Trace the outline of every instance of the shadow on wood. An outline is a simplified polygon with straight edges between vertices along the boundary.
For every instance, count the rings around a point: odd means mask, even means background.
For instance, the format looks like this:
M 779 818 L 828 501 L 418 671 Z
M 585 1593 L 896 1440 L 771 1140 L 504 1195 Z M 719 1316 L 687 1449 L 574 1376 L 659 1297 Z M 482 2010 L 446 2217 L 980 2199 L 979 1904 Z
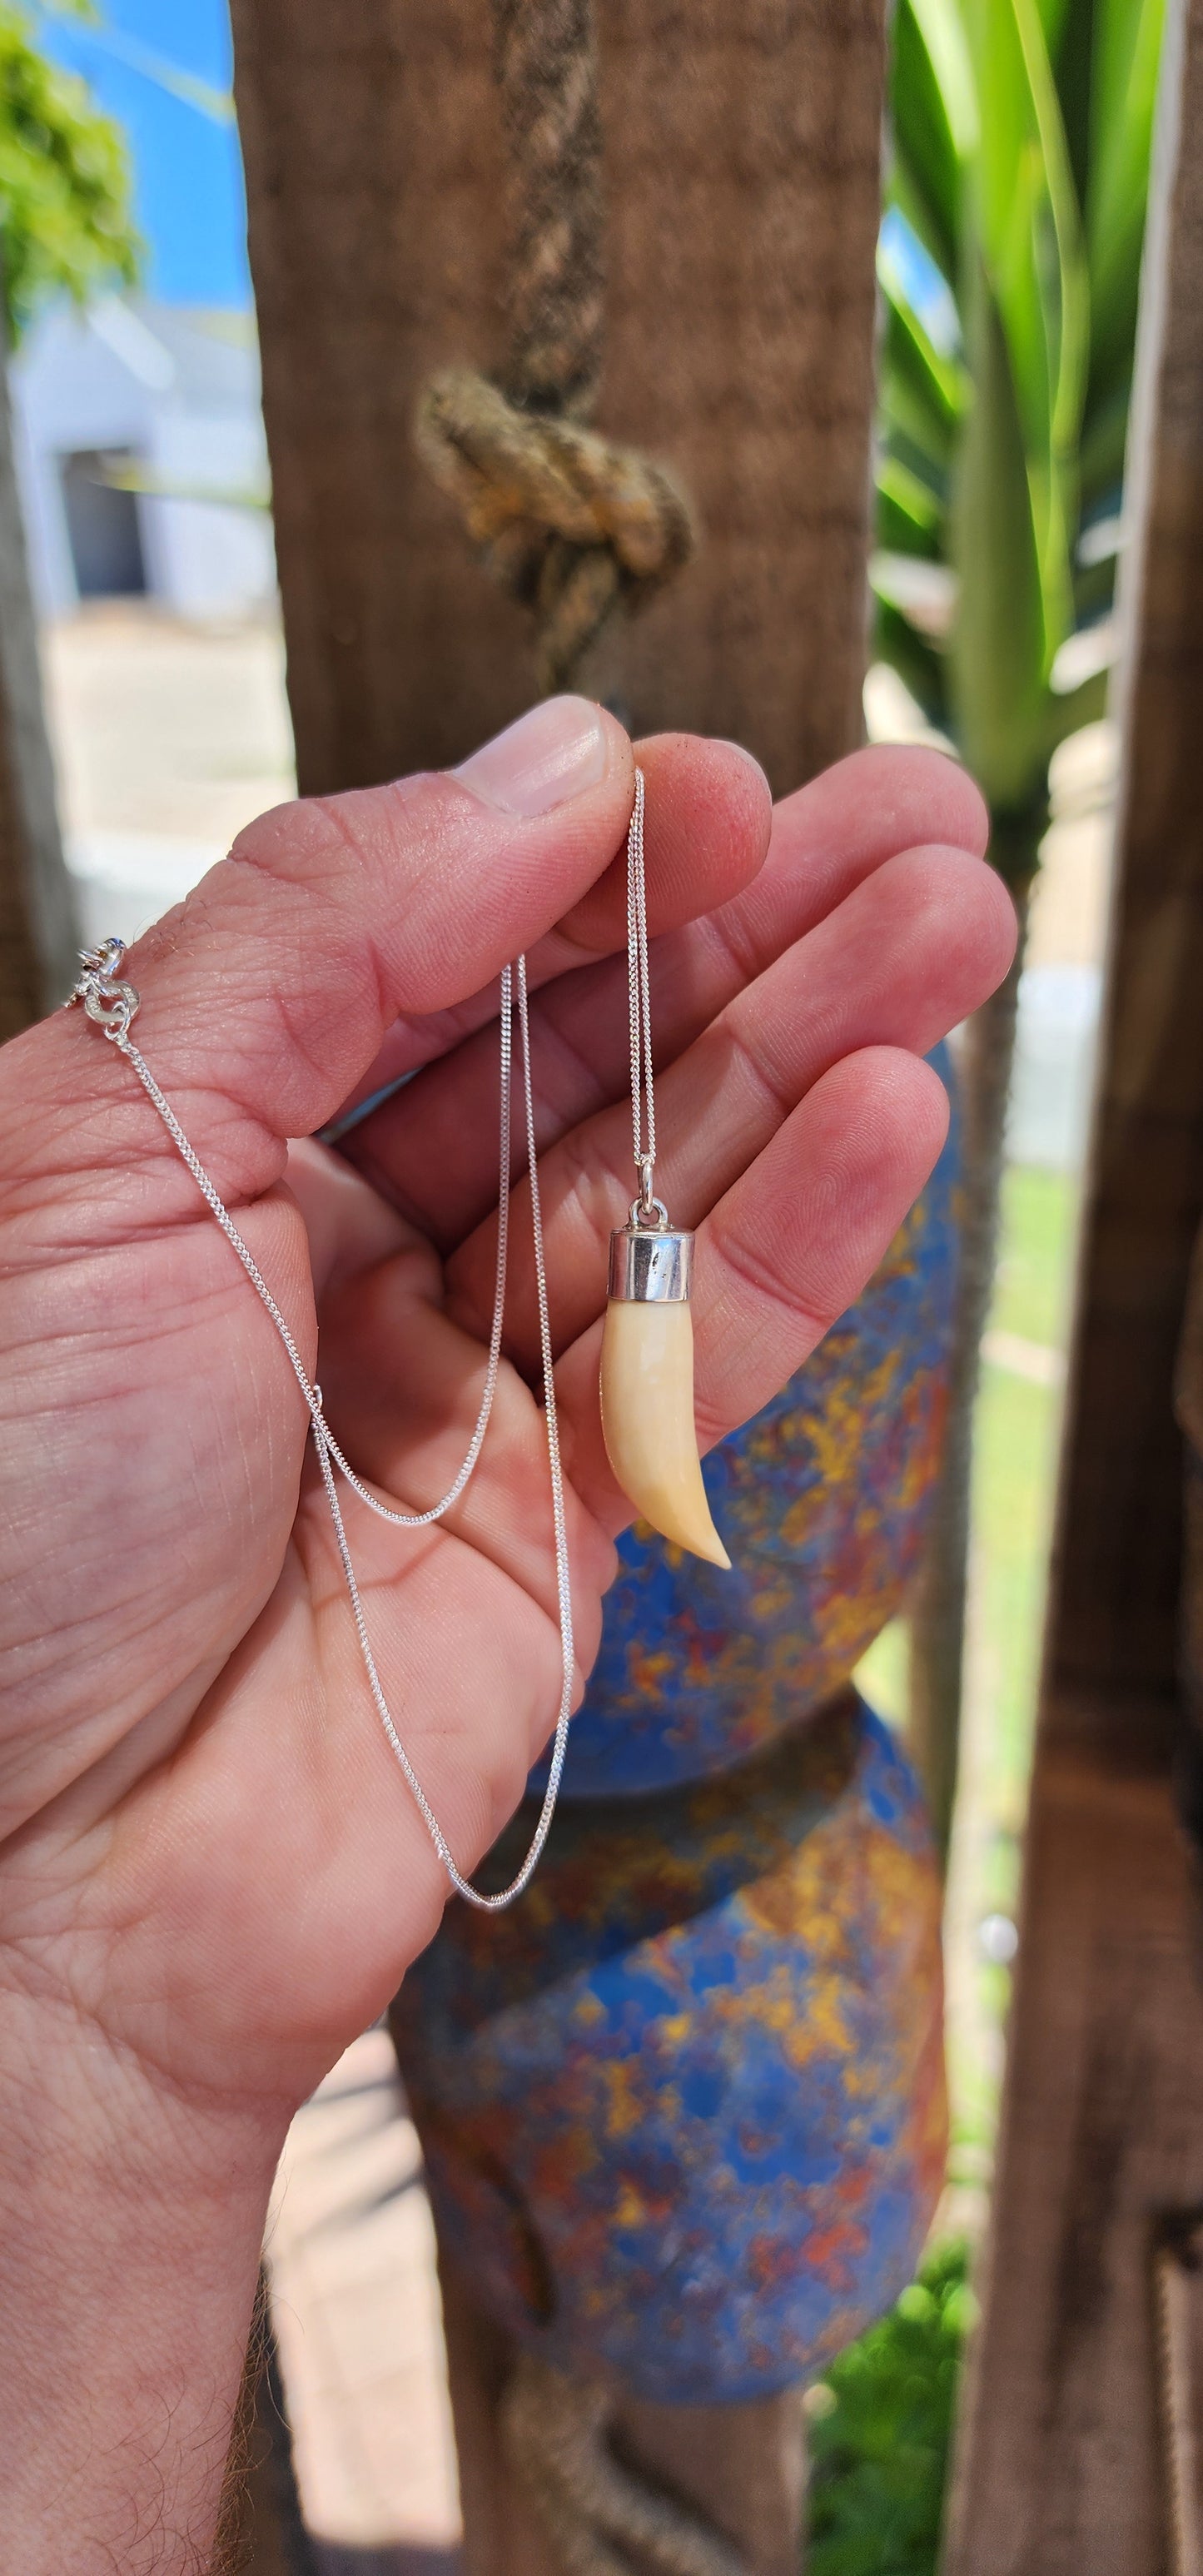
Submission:
M 1171 2513 L 1159 2425 L 1153 2318 L 1153 2246 L 1167 2214 L 1203 2201 L 1203 2012 L 1187 1851 L 1174 1803 L 1171 1758 L 1176 1727 L 1183 1462 L 1171 1399 L 1192 1244 L 1203 1208 L 1203 810 L 1198 791 L 1199 678 L 1203 652 L 1203 0 L 1174 0 L 1169 14 L 1132 429 L 1132 536 L 1123 585 L 1125 767 L 1120 800 L 1113 950 L 1048 1637 L 1048 1684 L 1038 1740 L 1013 2023 L 983 2326 L 968 2376 L 944 2576 L 1151 2576 L 1171 2562 Z

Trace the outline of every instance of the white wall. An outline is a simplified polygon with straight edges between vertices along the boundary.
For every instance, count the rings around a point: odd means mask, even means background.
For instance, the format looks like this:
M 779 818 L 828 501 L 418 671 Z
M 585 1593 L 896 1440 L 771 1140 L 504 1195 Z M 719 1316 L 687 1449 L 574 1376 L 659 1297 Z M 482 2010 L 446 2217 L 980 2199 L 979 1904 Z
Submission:
M 266 457 L 254 346 L 206 330 L 203 318 L 107 298 L 82 317 L 60 305 L 35 325 L 13 368 L 16 462 L 27 528 L 34 596 L 42 616 L 66 615 L 79 602 L 61 486 L 61 459 L 84 450 L 130 449 L 153 476 L 180 486 L 184 498 L 139 495 L 136 504 L 150 594 L 180 615 L 202 618 L 242 615 L 275 595 L 275 569 L 269 512 L 194 497 L 207 490 L 265 491 Z
M 150 585 L 154 593 L 185 614 L 201 617 L 235 615 L 275 594 L 276 577 L 270 513 L 267 507 L 226 507 L 204 498 L 151 499 L 141 503 L 141 524 Z M 201 494 L 210 489 L 251 493 L 266 486 L 263 428 L 257 414 L 162 408 L 157 412 L 151 430 L 147 459 L 154 475 L 184 492 Z

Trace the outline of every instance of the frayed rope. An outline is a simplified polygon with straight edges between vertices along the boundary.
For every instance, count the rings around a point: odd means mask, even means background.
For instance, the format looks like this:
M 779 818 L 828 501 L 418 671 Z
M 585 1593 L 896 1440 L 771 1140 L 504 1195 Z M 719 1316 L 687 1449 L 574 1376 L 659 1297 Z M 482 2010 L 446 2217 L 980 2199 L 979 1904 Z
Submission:
M 600 2383 L 575 2381 L 528 2355 L 521 2355 L 501 2403 L 501 2433 L 507 2457 L 533 2499 L 566 2576 L 750 2576 L 746 2560 L 734 2546 L 681 2502 L 644 2479 L 616 2457 L 608 2438 L 614 2405 Z
M 549 691 L 566 685 L 615 607 L 637 608 L 689 560 L 696 542 L 688 505 L 665 470 L 570 419 L 520 408 L 487 379 L 471 370 L 455 370 L 433 379 L 422 398 L 417 423 L 417 447 L 434 480 L 453 499 L 491 577 L 511 596 L 529 606 L 537 618 L 540 687 Z

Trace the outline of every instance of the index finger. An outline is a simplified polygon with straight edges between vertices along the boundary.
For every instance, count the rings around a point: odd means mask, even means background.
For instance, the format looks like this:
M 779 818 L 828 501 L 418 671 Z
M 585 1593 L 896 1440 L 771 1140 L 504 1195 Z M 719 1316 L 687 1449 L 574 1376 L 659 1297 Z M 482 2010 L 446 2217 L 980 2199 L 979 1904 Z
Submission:
M 765 859 L 772 826 L 771 794 L 760 766 L 736 744 L 670 733 L 639 742 L 635 752 L 647 784 L 646 862 L 648 927 L 653 938 L 669 932 L 731 900 L 752 881 Z M 369 1104 L 393 1090 L 406 1076 L 442 1058 L 497 1018 L 497 990 L 490 984 L 450 1010 L 419 1018 L 408 1015 L 393 1023 L 376 1058 L 335 1116 L 327 1141 L 339 1141 L 358 1126 Z M 626 855 L 621 848 L 586 895 L 527 954 L 527 983 L 532 994 L 570 972 L 616 952 L 627 940 Z
M 541 704 L 452 774 L 426 774 L 377 788 L 281 807 L 250 826 L 187 899 L 136 943 L 127 970 L 143 1001 L 137 1036 L 223 1197 L 238 1202 L 278 1180 L 288 1140 L 324 1123 L 371 1061 L 397 1014 L 435 1012 L 473 993 L 578 904 L 621 846 L 632 805 L 634 761 L 625 731 L 601 707 L 572 696 Z M 10 1044 L 0 1061 L 16 1102 L 38 1101 L 37 1121 L 9 1118 L 8 1181 L 50 1168 L 70 1175 L 91 1164 L 161 1166 L 146 1222 L 195 1203 L 192 1186 L 111 1048 L 92 1046 L 86 1023 L 59 1013 Z
M 673 1062 L 739 992 L 893 857 L 921 843 L 938 843 L 980 857 L 989 828 L 980 793 L 960 766 L 932 749 L 880 746 L 856 752 L 776 806 L 767 861 L 711 917 L 687 919 L 672 935 L 658 937 L 653 954 L 655 1058 L 658 1072 Z M 495 1079 L 496 1032 L 480 1025 L 495 1015 L 494 995 L 466 1030 L 431 1037 L 428 1056 L 437 1058 L 414 1087 L 395 1092 L 339 1139 L 342 1149 L 388 1201 L 449 1251 L 496 1205 L 496 1160 L 490 1129 L 474 1113 Z M 630 1079 L 626 957 L 617 954 L 586 971 L 546 982 L 533 1011 L 539 1152 L 555 1144 L 568 1130 L 622 1097 Z M 650 757 L 659 746 L 636 747 L 648 777 L 649 856 L 659 849 L 651 830 L 661 778 Z M 620 919 L 612 925 L 615 950 L 626 947 L 625 871 Z M 665 932 L 649 871 L 649 931 Z M 558 932 L 539 951 L 544 959 L 557 949 Z M 588 900 L 595 906 L 608 881 L 603 877 Z M 727 747 L 696 745 L 693 754 Z

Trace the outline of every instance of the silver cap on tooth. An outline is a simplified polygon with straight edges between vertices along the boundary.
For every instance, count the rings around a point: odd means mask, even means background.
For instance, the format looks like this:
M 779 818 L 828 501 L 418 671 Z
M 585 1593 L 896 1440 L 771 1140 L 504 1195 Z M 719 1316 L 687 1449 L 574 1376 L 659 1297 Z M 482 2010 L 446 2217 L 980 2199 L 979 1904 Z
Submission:
M 610 1234 L 608 1297 L 612 1300 L 642 1302 L 685 1302 L 689 1300 L 692 1278 L 694 1233 L 662 1227 L 642 1227 L 631 1224 Z

